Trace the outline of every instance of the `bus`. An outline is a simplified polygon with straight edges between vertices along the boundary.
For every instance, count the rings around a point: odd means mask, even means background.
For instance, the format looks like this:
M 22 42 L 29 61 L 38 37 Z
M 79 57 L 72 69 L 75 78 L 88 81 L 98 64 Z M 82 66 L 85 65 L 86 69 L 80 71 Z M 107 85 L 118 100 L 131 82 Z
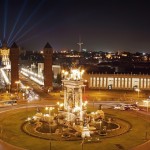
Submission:
M 17 100 L 4 100 L 0 101 L 0 107 L 9 106 L 17 105 Z

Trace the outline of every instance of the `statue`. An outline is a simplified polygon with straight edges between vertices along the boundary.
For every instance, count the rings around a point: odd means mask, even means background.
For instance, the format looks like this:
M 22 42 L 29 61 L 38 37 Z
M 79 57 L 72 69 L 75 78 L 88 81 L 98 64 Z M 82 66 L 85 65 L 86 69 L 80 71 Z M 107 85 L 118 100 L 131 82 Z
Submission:
M 102 104 L 100 104 L 98 110 L 102 110 Z

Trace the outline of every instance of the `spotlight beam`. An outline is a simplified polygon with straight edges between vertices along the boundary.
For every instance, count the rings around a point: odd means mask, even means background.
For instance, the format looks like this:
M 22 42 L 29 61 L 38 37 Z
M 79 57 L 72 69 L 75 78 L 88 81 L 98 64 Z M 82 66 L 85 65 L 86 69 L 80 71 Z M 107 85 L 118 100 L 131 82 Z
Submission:
M 13 32 L 14 33 L 17 23 L 18 25 L 19 20 L 22 15 L 25 8 L 25 6 L 26 6 L 28 1 L 26 0 L 24 0 L 24 2 L 21 8 L 16 20 L 12 30 L 11 31 L 11 32 L 8 39 L 8 44 L 9 46 L 9 41 L 12 36 Z
M 12 42 L 16 37 L 17 35 L 18 37 L 18 35 L 28 23 L 31 19 L 37 12 L 42 5 L 46 0 L 42 0 L 44 1 L 41 1 L 37 7 L 36 7 L 32 13 L 28 18 L 22 27 L 19 29 L 10 42 L 11 44 Z
M 3 35 L 3 39 L 7 38 L 6 37 L 6 33 L 7 19 L 7 12 L 8 0 L 6 0 L 4 4 L 4 24 L 3 28 L 4 26 L 3 30 L 4 28 L 3 32 L 4 30 Z
M 19 42 L 18 41 L 19 44 L 24 43 L 25 43 L 25 42 L 38 37 L 41 37 L 41 35 L 52 31 L 53 29 L 52 28 L 43 32 L 37 33 L 37 34 L 33 36 L 29 36 L 31 37 L 26 39 L 26 40 Z
M 32 30 L 41 23 L 47 18 L 50 16 L 50 14 L 46 16 L 45 16 L 39 21 L 32 26 L 27 30 L 26 29 L 26 33 L 25 31 L 19 38 L 16 39 L 17 42 L 19 40 Z M 52 16 L 53 13 L 55 12 L 51 13 Z

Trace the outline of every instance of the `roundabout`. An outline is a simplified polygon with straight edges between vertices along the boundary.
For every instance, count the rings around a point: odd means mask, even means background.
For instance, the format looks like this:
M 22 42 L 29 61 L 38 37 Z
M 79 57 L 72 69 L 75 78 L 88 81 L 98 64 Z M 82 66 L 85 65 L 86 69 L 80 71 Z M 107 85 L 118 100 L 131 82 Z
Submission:
M 10 111 L 4 112 L 2 113 L 0 118 L 1 126 L 1 132 L 0 136 L 2 140 L 13 145 L 26 149 L 35 150 L 49 149 L 49 140 L 51 140 L 52 145 L 52 149 L 54 149 L 58 150 L 61 148 L 63 148 L 67 150 L 71 149 L 75 150 L 76 148 L 81 149 L 81 145 L 82 139 L 80 136 L 78 138 L 74 139 L 73 140 L 71 136 L 63 134 L 60 135 L 56 130 L 51 134 L 46 131 L 47 132 L 43 134 L 38 128 L 35 132 L 34 127 L 31 128 L 32 124 L 28 121 L 26 121 L 27 117 L 32 116 L 34 116 L 36 112 L 37 112 L 36 107 L 32 108 L 29 107 L 27 112 L 25 108 L 21 109 L 13 109 Z M 106 112 L 106 116 L 109 118 L 113 118 L 116 124 L 120 123 L 117 127 L 108 134 L 109 130 L 107 130 L 107 135 L 98 135 L 100 134 L 94 135 L 96 136 L 91 135 L 91 138 L 85 138 L 84 143 L 84 148 L 88 150 L 92 149 L 96 149 L 101 147 L 105 150 L 110 149 L 115 149 L 116 148 L 116 144 L 121 144 L 124 148 L 128 149 L 134 147 L 134 146 L 144 142 L 145 133 L 144 131 L 150 126 L 147 126 L 148 122 L 141 117 L 137 118 L 137 114 L 127 111 L 123 111 L 113 110 L 107 109 L 109 110 L 103 110 Z M 122 129 L 123 131 L 119 132 L 119 129 Z M 122 127 L 121 128 L 117 129 L 120 125 Z M 91 109 L 93 112 L 92 108 L 88 108 Z M 44 112 L 44 107 L 43 110 Z M 41 125 L 40 123 L 39 126 Z
M 71 123 L 71 121 L 68 122 L 64 116 L 62 112 L 60 114 L 54 117 L 52 115 L 52 119 L 47 121 L 45 117 L 45 113 L 44 116 L 42 113 L 38 113 L 24 122 L 21 126 L 22 131 L 28 135 L 38 138 L 49 140 L 51 137 L 51 140 L 60 141 L 71 141 L 82 140 L 82 132 L 85 127 L 82 127 L 82 124 L 86 122 L 85 121 L 79 122 L 78 118 L 74 119 Z M 96 120 L 93 120 L 89 122 L 89 126 L 90 136 L 84 138 L 89 140 L 93 139 L 98 139 L 109 138 L 113 137 L 118 136 L 127 132 L 131 129 L 131 124 L 123 119 L 117 118 L 116 117 L 110 118 L 109 114 L 107 115 L 106 113 L 105 120 L 100 119 L 95 121 Z M 34 119 L 36 115 L 37 117 L 38 115 L 38 119 Z M 45 110 L 41 108 L 39 108 L 43 111 Z

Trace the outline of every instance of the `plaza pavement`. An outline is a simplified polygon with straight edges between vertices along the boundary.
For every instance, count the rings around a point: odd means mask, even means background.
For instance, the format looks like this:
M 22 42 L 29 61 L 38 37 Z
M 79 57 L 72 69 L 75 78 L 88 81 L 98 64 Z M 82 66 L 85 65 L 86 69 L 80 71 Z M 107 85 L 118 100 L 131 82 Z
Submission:
M 15 146 L 5 142 L 0 139 L 0 150 L 27 150 L 19 147 L 17 147 Z M 132 150 L 150 150 L 150 140 L 146 142 L 131 149 Z M 150 116 L 150 112 L 139 111 L 139 113 L 140 113 Z M 3 111 L 8 111 L 6 110 L 1 110 L 1 114 Z
M 26 150 L 22 148 L 20 148 L 5 142 L 1 140 L 0 141 L 0 150 Z
M 150 150 L 150 140 L 146 142 L 131 149 L 132 150 Z

